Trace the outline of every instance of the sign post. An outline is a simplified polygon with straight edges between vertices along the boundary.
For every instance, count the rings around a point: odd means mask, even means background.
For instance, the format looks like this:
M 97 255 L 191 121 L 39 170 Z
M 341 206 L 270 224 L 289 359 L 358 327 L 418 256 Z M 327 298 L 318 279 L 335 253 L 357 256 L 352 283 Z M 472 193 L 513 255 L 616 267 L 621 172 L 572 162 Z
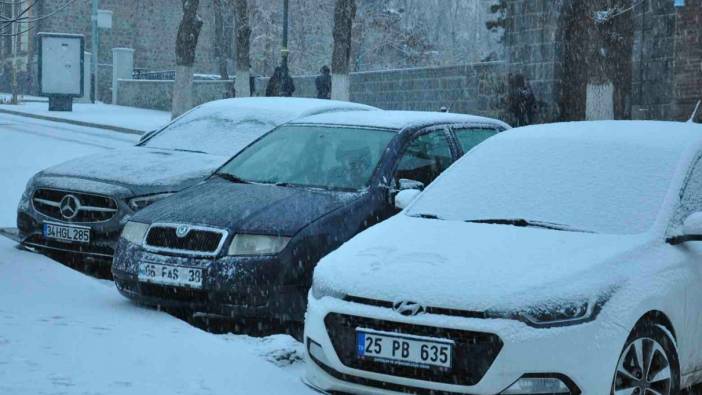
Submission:
M 49 111 L 72 111 L 73 98 L 84 96 L 84 35 L 53 33 L 39 33 L 39 62 L 38 73 L 41 96 L 49 97 Z

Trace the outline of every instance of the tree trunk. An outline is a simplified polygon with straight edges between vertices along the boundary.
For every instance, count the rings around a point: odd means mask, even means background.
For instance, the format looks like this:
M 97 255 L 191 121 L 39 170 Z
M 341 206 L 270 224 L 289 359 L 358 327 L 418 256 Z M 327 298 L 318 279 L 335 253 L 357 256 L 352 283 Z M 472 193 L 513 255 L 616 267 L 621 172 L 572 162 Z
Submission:
M 237 46 L 236 59 L 236 71 L 235 88 L 237 97 L 250 97 L 250 40 L 251 30 L 249 22 L 248 9 L 248 0 L 234 0 L 236 28 L 236 42 Z
M 227 68 L 227 62 L 226 39 L 224 35 L 224 16 L 225 14 L 222 2 L 224 0 L 213 0 L 215 23 L 215 47 L 214 49 L 216 58 L 217 58 L 220 77 L 221 80 L 228 80 L 229 76 Z
M 199 0 L 182 0 L 184 14 L 178 30 L 176 42 L 176 74 L 173 92 L 172 109 L 172 117 L 176 118 L 193 107 L 193 89 L 192 85 L 193 77 L 193 68 L 196 48 L 199 36 L 203 23 L 197 14 Z
M 352 27 L 356 12 L 356 5 L 355 0 L 336 0 L 334 15 L 333 45 L 332 64 L 332 89 L 331 98 L 336 100 L 350 101 L 349 69 L 351 47 Z

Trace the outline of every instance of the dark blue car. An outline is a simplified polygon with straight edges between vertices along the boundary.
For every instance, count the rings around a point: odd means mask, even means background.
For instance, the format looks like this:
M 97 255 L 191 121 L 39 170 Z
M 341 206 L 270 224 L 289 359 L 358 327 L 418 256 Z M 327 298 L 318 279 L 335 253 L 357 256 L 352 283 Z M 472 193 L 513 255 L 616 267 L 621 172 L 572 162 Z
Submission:
M 270 318 L 302 322 L 314 265 L 324 256 L 363 230 L 397 213 L 395 196 L 402 188 L 422 189 L 464 153 L 487 138 L 507 128 L 507 124 L 488 118 L 446 113 L 382 111 L 368 112 L 352 111 L 312 116 L 284 125 L 263 136 L 239 153 L 205 181 L 137 212 L 126 225 L 116 249 L 112 270 L 117 287 L 123 295 L 140 303 L 234 318 Z

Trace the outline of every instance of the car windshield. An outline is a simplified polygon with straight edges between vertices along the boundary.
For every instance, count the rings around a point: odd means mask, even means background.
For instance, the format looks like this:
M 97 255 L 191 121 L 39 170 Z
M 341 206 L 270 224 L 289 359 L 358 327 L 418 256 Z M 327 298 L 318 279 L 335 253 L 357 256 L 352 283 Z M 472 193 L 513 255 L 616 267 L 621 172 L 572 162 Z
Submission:
M 218 172 L 223 175 L 251 182 L 330 189 L 359 190 L 367 185 L 386 147 L 395 134 L 389 131 L 362 128 L 302 125 L 289 125 L 280 128 L 263 137 L 234 158 Z
M 679 156 L 665 148 L 643 145 L 632 142 L 625 144 L 560 137 L 518 138 L 516 129 L 509 138 L 496 137 L 487 141 L 466 155 L 432 185 L 409 210 L 408 215 L 502 225 L 530 226 L 563 230 L 575 230 L 615 234 L 631 234 L 645 232 L 655 220 L 665 197 Z
M 213 111 L 205 107 L 192 111 L 169 125 L 163 130 L 147 141 L 144 146 L 152 148 L 198 152 L 206 153 L 215 155 L 230 156 L 234 155 L 253 141 L 276 126 L 270 119 L 248 113 L 244 114 L 240 112 L 221 110 Z

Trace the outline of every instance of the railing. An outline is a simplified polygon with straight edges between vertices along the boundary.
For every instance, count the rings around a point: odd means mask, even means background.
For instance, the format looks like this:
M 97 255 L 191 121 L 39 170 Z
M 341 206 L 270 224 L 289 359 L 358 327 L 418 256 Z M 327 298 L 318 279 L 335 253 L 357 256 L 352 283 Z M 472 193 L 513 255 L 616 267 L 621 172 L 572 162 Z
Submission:
M 175 80 L 175 70 L 150 71 L 145 69 L 137 69 L 135 68 L 133 72 L 132 78 L 136 80 Z M 194 80 L 221 80 L 220 76 L 217 74 L 194 74 Z

